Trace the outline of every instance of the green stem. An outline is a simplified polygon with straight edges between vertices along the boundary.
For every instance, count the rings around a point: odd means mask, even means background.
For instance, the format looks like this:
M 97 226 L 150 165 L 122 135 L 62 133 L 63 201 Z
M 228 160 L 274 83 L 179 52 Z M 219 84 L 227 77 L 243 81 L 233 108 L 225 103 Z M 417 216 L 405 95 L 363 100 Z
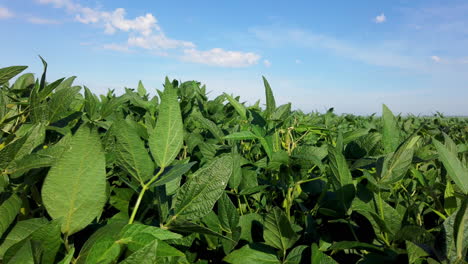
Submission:
M 149 189 L 152 183 L 154 183 L 154 181 L 156 181 L 163 172 L 165 168 L 163 167 L 161 167 L 157 174 L 147 183 L 142 185 L 142 189 L 140 193 L 136 202 L 130 218 L 128 224 L 132 224 L 134 221 L 139 207 L 146 191 L 147 190 Z

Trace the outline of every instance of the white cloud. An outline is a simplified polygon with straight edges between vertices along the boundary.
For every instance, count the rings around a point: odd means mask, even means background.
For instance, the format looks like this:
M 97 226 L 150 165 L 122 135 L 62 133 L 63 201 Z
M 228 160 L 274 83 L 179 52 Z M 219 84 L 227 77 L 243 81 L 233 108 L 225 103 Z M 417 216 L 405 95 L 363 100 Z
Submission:
M 111 12 L 101 10 L 80 5 L 72 0 L 35 0 L 41 4 L 50 4 L 57 8 L 64 8 L 70 13 L 74 14 L 77 21 L 84 24 L 95 24 L 102 27 L 106 34 L 114 34 L 120 31 L 129 33 L 126 44 L 106 44 L 102 48 L 118 51 L 129 52 L 131 47 L 135 47 L 148 50 L 153 54 L 160 56 L 167 56 L 170 54 L 165 50 L 173 50 L 176 52 L 182 52 L 183 56 L 175 56 L 183 60 L 210 65 L 225 67 L 244 67 L 259 63 L 260 56 L 252 52 L 227 51 L 220 48 L 216 48 L 206 51 L 197 50 L 194 42 L 169 38 L 163 31 L 159 25 L 157 19 L 150 13 L 130 19 L 126 19 L 126 11 L 122 8 L 118 8 Z
M 359 61 L 370 65 L 418 70 L 425 69 L 427 65 L 423 61 L 401 52 L 400 48 L 393 48 L 384 43 L 368 44 L 355 43 L 344 41 L 328 35 L 319 34 L 301 29 L 289 28 L 263 27 L 249 29 L 255 35 L 258 40 L 262 41 L 263 45 L 270 45 L 274 47 L 286 47 L 289 49 L 296 47 L 312 49 L 326 50 L 337 56 Z
M 195 48 L 195 46 L 192 42 L 176 40 L 168 38 L 162 33 L 158 35 L 143 36 L 135 37 L 130 37 L 128 40 L 128 45 L 142 48 L 150 50 L 161 49 L 173 49 L 182 47 L 187 48 Z
M 220 48 L 216 48 L 206 51 L 202 51 L 195 49 L 185 49 L 184 52 L 183 60 L 198 63 L 210 65 L 214 66 L 229 67 L 245 67 L 253 65 L 258 63 L 260 56 L 254 53 L 248 52 L 230 51 L 226 51 Z
M 272 64 L 269 60 L 265 59 L 263 62 L 265 66 L 266 67 L 270 67 Z
M 37 17 L 30 17 L 27 19 L 30 23 L 37 24 L 60 24 L 60 22 L 56 20 L 43 18 Z
M 431 57 L 431 58 L 433 61 L 438 63 L 441 62 L 441 58 L 438 56 L 434 56 L 436 55 L 432 56 Z
M 128 46 L 124 45 L 117 44 L 111 43 L 113 44 L 107 44 L 103 45 L 103 48 L 109 50 L 117 51 L 122 52 L 132 52 L 129 48 Z
M 375 23 L 382 23 L 386 21 L 386 17 L 384 13 L 383 13 L 379 15 L 374 18 Z
M 6 19 L 10 18 L 14 16 L 13 12 L 9 10 L 10 9 L 4 7 L 0 7 L 0 19 Z

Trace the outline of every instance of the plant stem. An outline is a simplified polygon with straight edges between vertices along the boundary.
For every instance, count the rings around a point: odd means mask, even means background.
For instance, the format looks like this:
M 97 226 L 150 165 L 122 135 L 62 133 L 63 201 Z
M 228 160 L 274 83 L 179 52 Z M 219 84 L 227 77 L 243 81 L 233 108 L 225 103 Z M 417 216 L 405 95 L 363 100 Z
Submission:
M 137 212 L 145 193 L 150 187 L 153 182 L 156 181 L 163 172 L 165 168 L 163 167 L 161 167 L 157 174 L 147 183 L 142 185 L 142 189 L 140 193 L 136 202 L 130 218 L 128 224 L 132 224 L 134 222 L 136 215 Z

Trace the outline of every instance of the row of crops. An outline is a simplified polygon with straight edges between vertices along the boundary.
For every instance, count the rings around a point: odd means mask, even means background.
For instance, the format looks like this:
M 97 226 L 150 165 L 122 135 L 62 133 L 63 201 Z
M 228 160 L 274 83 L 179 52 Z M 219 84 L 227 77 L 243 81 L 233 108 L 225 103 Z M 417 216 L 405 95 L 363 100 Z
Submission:
M 0 263 L 242 263 L 465 263 L 467 259 L 468 233 L 468 119 L 445 117 L 439 113 L 431 117 L 396 116 L 384 105 L 380 116 L 335 115 L 332 108 L 326 113 L 291 111 L 291 103 L 277 106 L 270 86 L 264 78 L 266 105 L 246 105 L 240 98 L 226 93 L 212 99 L 208 99 L 206 87 L 195 81 L 182 82 L 166 80 L 162 90 L 157 90 L 157 96 L 150 95 L 141 83 L 118 96 L 111 90 L 105 95 L 94 95 L 88 88 L 73 85 L 74 77 L 46 82 L 46 62 L 44 72 L 38 80 L 30 73 L 18 76 L 27 67 L 17 66 L 0 69 Z

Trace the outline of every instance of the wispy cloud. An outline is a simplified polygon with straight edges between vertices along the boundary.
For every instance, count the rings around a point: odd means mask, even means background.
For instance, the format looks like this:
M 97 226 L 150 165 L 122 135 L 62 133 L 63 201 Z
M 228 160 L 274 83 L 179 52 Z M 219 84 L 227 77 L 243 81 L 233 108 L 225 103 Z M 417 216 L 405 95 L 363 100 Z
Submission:
M 226 51 L 219 48 L 215 48 L 207 51 L 201 51 L 194 49 L 184 49 L 184 56 L 181 58 L 186 61 L 204 64 L 215 66 L 230 67 L 244 67 L 253 65 L 258 63 L 260 56 L 254 53 L 246 53 L 234 51 Z
M 0 19 L 5 19 L 12 18 L 14 15 L 14 13 L 7 8 L 3 7 L 0 7 Z
M 289 48 L 293 47 L 326 50 L 338 56 L 362 62 L 370 65 L 408 69 L 421 69 L 425 68 L 423 59 L 416 59 L 410 55 L 406 55 L 398 51 L 398 48 L 392 48 L 384 43 L 369 43 L 365 44 L 361 43 L 356 44 L 348 41 L 340 40 L 332 36 L 322 34 L 318 34 L 310 31 L 294 28 L 264 27 L 250 28 L 250 31 L 259 40 L 267 45 L 278 47 L 284 46 Z
M 116 51 L 121 52 L 125 52 L 129 53 L 133 52 L 127 47 L 129 46 L 117 44 L 111 43 L 113 44 L 106 44 L 102 46 L 104 49 Z
M 377 23 L 382 23 L 386 21 L 386 17 L 384 13 L 383 13 L 379 15 L 374 18 L 374 22 Z
M 270 67 L 272 64 L 269 60 L 265 59 L 263 62 L 264 66 L 266 67 Z
M 441 58 L 438 56 L 434 56 L 436 55 L 432 56 L 431 55 L 431 60 L 433 60 L 433 61 L 438 63 L 441 62 Z
M 36 24 L 45 24 L 49 25 L 56 24 L 60 24 L 61 22 L 56 20 L 43 18 L 37 17 L 28 17 L 27 20 L 28 21 L 31 23 Z
M 153 54 L 167 55 L 169 50 L 173 51 L 175 57 L 187 61 L 204 64 L 223 67 L 246 67 L 256 64 L 260 58 L 259 55 L 251 52 L 233 51 L 226 50 L 219 48 L 215 48 L 206 51 L 198 50 L 196 46 L 193 42 L 184 40 L 174 39 L 167 36 L 160 26 L 155 16 L 150 13 L 130 19 L 126 18 L 126 10 L 123 8 L 118 8 L 110 12 L 84 6 L 72 0 L 35 0 L 41 4 L 50 4 L 57 8 L 63 8 L 75 15 L 75 20 L 84 24 L 93 24 L 102 27 L 105 33 L 111 35 L 120 32 L 125 32 L 129 34 L 126 43 L 118 44 L 109 44 L 102 46 L 106 49 L 109 49 L 117 51 L 128 52 L 134 48 L 138 48 L 150 51 Z

